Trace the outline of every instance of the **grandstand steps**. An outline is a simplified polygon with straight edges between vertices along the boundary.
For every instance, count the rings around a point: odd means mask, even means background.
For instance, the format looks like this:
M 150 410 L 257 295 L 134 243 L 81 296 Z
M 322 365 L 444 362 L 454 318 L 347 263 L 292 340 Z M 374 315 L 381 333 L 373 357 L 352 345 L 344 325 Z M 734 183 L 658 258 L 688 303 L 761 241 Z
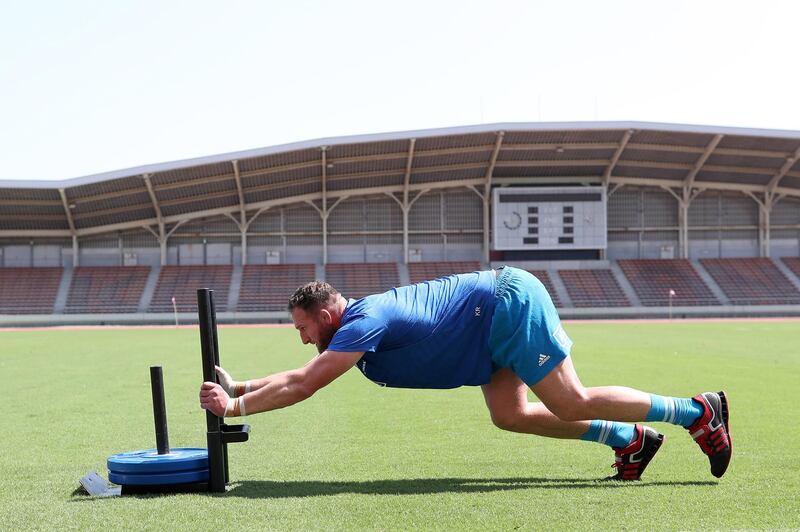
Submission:
M 240 265 L 234 265 L 232 271 L 228 295 L 227 308 L 232 310 L 236 309 L 239 302 L 242 279 L 243 267 Z
M 73 277 L 74 269 L 72 268 L 65 268 L 59 285 L 53 309 L 54 314 L 60 314 L 64 313 Z
M 574 307 L 572 300 L 562 279 L 558 273 L 558 270 L 553 269 L 546 270 L 550 280 L 552 289 L 555 291 L 555 295 L 551 294 L 551 297 L 555 300 L 560 302 L 557 308 L 566 307 Z
M 714 306 L 719 306 L 720 302 L 687 259 L 625 259 L 618 261 L 619 266 L 636 292 L 643 306 L 655 307 Z
M 611 270 L 607 268 L 594 268 L 590 269 L 565 269 L 558 272 L 571 298 L 574 307 L 579 308 L 612 307 L 630 307 L 630 302 L 621 289 Z
M 138 307 L 138 312 L 142 313 L 146 312 L 151 303 L 157 284 L 161 269 L 160 263 L 152 267 L 148 276 Z
M 800 291 L 800 277 L 780 259 L 771 260 L 775 265 L 794 286 Z
M 781 264 L 790 270 L 796 278 L 800 279 L 800 257 L 789 256 L 788 257 L 784 257 L 780 260 Z
M 625 295 L 634 307 L 640 307 L 642 304 L 632 285 L 630 283 L 622 270 L 617 263 L 614 261 L 609 264 L 611 272 Z
M 697 273 L 715 296 L 724 305 L 730 305 L 731 301 L 702 264 L 699 260 L 692 260 L 691 263 Z
M 314 279 L 310 279 L 306 282 L 309 282 L 314 280 L 321 281 L 327 281 L 326 277 L 325 266 L 321 264 L 316 264 L 315 267 Z

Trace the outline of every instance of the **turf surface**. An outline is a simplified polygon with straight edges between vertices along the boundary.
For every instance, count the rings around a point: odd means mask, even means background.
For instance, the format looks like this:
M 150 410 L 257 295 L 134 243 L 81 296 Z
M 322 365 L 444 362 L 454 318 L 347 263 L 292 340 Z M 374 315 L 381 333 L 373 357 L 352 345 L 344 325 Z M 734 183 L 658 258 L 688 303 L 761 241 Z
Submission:
M 0 529 L 148 529 L 152 530 L 343 529 L 763 529 L 800 528 L 800 434 L 797 404 L 800 379 L 800 322 L 744 322 L 721 323 L 568 324 L 576 367 L 585 385 L 622 384 L 664 394 L 683 396 L 725 388 L 731 398 L 734 457 L 727 475 L 719 481 L 709 474 L 707 460 L 683 429 L 658 423 L 667 440 L 640 483 L 604 483 L 596 480 L 612 473 L 613 452 L 598 444 L 547 439 L 502 432 L 491 425 L 479 390 L 423 391 L 381 389 L 353 370 L 303 404 L 250 418 L 251 442 L 230 446 L 232 485 L 225 496 L 187 495 L 93 499 L 73 493 L 79 477 L 93 468 L 106 477 L 105 458 L 113 453 L 154 447 L 148 366 L 160 364 L 164 369 L 171 446 L 205 446 L 205 419 L 196 402 L 201 373 L 198 333 L 191 329 L 0 331 L 0 369 L 5 380 L 4 431 L 0 446 Z M 313 353 L 313 348 L 300 345 L 292 329 L 224 329 L 219 330 L 222 362 L 236 378 L 253 377 L 302 365 Z

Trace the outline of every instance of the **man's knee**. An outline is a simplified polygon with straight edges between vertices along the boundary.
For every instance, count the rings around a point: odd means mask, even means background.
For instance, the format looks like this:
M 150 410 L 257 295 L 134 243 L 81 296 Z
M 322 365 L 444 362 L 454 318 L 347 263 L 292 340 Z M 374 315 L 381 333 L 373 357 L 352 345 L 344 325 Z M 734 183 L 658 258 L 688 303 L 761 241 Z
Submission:
M 499 429 L 513 432 L 517 432 L 517 428 L 519 425 L 521 415 L 515 411 L 511 410 L 509 411 L 491 411 L 490 413 L 493 424 Z

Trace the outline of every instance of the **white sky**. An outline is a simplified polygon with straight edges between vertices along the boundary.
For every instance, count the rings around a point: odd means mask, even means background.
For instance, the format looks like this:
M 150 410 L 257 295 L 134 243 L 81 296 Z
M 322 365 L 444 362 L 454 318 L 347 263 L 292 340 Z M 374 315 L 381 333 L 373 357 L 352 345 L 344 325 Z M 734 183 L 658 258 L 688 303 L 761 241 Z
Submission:
M 710 1 L 422 1 L 198 0 L 184 1 L 116 0 L 5 1 L 0 9 L 0 179 L 63 179 L 130 167 L 324 137 L 500 122 L 628 120 L 800 130 L 797 22 L 800 18 L 800 2 Z

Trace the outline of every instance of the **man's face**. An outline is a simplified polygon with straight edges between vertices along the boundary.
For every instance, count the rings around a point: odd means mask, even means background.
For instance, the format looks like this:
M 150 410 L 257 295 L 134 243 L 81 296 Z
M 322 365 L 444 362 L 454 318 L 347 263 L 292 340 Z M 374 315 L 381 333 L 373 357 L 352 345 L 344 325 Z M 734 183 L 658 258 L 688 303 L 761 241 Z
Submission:
M 294 325 L 300 334 L 301 340 L 304 344 L 314 343 L 319 353 L 325 352 L 336 331 L 331 314 L 327 309 L 323 309 L 316 311 L 307 312 L 300 308 L 294 308 L 291 313 Z

